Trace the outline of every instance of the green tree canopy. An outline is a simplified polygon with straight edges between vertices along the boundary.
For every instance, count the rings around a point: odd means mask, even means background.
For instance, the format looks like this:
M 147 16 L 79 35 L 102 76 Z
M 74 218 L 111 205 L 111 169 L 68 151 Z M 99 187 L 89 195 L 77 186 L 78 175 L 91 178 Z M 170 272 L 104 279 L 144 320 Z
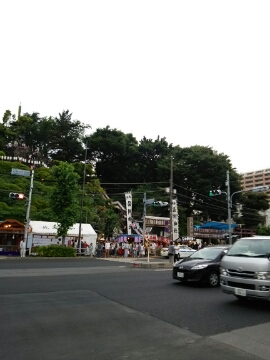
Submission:
M 52 192 L 51 199 L 51 206 L 55 219 L 58 224 L 57 230 L 58 236 L 62 236 L 62 243 L 64 246 L 65 237 L 67 233 L 69 228 L 75 224 L 78 217 L 79 211 L 79 204 L 77 195 L 79 191 L 78 181 L 80 176 L 74 172 L 74 168 L 72 165 L 65 162 L 61 162 L 59 166 L 53 166 L 51 170 L 52 175 L 55 181 L 55 185 Z

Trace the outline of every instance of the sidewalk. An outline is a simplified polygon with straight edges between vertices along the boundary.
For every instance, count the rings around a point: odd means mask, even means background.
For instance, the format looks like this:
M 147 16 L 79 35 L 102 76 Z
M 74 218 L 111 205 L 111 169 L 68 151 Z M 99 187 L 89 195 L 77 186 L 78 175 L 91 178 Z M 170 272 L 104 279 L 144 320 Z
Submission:
M 76 260 L 80 259 L 87 260 L 94 259 L 102 261 L 109 261 L 127 263 L 134 267 L 141 268 L 157 268 L 172 269 L 172 267 L 169 263 L 169 259 L 163 258 L 159 256 L 154 257 L 150 256 L 149 260 L 149 262 L 147 257 L 137 258 L 127 257 L 129 258 L 119 257 L 99 258 L 95 257 L 91 258 L 88 256 L 65 257 L 60 257 L 56 258 L 52 257 L 27 256 L 23 259 L 28 259 L 26 260 L 33 259 L 72 259 Z M 19 256 L 0 256 L 0 260 L 12 260 L 21 259 L 21 257 Z

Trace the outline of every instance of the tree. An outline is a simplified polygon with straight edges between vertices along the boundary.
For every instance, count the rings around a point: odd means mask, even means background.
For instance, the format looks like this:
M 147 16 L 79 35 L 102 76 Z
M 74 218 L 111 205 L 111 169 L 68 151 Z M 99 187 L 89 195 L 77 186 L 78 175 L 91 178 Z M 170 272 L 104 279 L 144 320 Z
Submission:
M 69 228 L 75 223 L 79 215 L 79 203 L 78 198 L 79 188 L 78 184 L 79 176 L 78 174 L 74 172 L 74 168 L 72 165 L 65 162 L 61 162 L 59 166 L 55 166 L 51 169 L 52 175 L 55 180 L 55 185 L 52 192 L 51 199 L 51 207 L 57 223 L 57 234 L 62 237 L 62 245 L 64 245 L 66 236 Z
M 231 187 L 231 192 L 237 191 L 241 189 L 240 180 L 240 176 L 232 167 L 228 156 L 223 154 L 219 154 L 211 148 L 197 145 L 187 148 L 181 148 L 177 145 L 170 154 L 173 156 L 173 180 L 175 189 L 177 190 L 178 204 L 186 209 L 186 216 L 193 216 L 195 211 L 200 211 L 201 215 L 205 221 L 210 218 L 216 221 L 227 220 L 227 203 L 225 194 L 211 199 L 209 196 L 209 190 L 216 189 L 220 189 L 226 192 L 227 190 L 225 185 L 227 169 L 230 171 Z M 159 164 L 158 179 L 161 180 L 170 176 L 170 158 L 164 158 Z
M 109 207 L 106 212 L 106 216 L 104 234 L 105 238 L 109 238 L 113 237 L 114 231 L 115 228 L 119 228 L 120 226 L 120 221 L 119 216 L 116 212 L 112 207 Z
M 83 154 L 84 150 L 82 144 L 85 129 L 91 128 L 89 125 L 83 125 L 80 121 L 76 120 L 72 120 L 72 113 L 69 113 L 69 109 L 59 114 L 58 118 L 55 118 L 54 125 L 52 129 L 50 142 L 51 146 L 49 153 L 50 157 L 54 160 L 58 159 L 56 160 L 71 162 L 77 161 L 83 159 Z
M 237 201 L 241 204 L 241 208 L 240 212 L 242 216 L 236 221 L 245 225 L 246 228 L 250 228 L 255 229 L 259 224 L 263 223 L 264 217 L 258 211 L 264 211 L 269 208 L 269 204 L 267 194 L 263 193 L 259 193 L 245 192 Z
M 113 187 L 105 184 L 106 183 L 122 183 L 135 181 L 136 177 L 134 169 L 136 169 L 136 165 L 134 162 L 136 158 L 137 146 L 138 145 L 137 141 L 132 134 L 124 134 L 123 132 L 116 129 L 112 129 L 108 126 L 105 128 L 96 130 L 96 132 L 91 135 L 88 140 L 89 148 L 89 158 L 94 165 L 97 176 L 107 189 L 111 189 Z M 121 185 L 122 191 L 127 191 L 127 186 Z M 119 188 L 118 190 L 115 192 L 119 192 Z
M 256 234 L 258 235 L 261 235 L 270 236 L 270 226 L 260 226 L 258 227 L 257 228 Z
M 13 121 L 15 121 L 15 115 L 12 115 L 10 110 L 6 110 L 2 118 L 3 124 L 0 124 L 0 150 L 5 150 L 6 153 L 7 148 L 7 144 L 15 139 L 16 134 L 10 129 L 10 123 Z
M 172 144 L 169 145 L 165 138 L 161 138 L 158 136 L 156 140 L 148 139 L 145 137 L 139 142 L 138 151 L 136 162 L 136 175 L 138 182 L 153 182 L 157 181 L 159 168 L 158 166 L 162 159 L 167 159 L 173 148 Z M 169 177 L 167 176 L 167 177 L 169 181 Z

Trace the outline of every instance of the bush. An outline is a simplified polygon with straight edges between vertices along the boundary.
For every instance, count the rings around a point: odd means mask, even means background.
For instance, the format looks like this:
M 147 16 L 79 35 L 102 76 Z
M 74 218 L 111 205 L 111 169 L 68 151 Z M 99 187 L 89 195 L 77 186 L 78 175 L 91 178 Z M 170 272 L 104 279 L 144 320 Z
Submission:
M 75 257 L 76 255 L 76 253 L 73 247 L 70 247 L 58 245 L 50 245 L 46 246 L 38 246 L 33 248 L 31 252 L 34 255 L 45 257 Z

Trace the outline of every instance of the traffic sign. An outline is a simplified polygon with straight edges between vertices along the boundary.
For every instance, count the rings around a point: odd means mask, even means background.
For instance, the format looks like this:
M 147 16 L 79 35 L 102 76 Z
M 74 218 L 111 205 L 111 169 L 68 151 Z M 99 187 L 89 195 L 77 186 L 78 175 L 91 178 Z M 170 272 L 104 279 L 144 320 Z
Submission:
M 260 186 L 252 188 L 252 192 L 261 192 L 269 190 L 269 186 Z
M 26 170 L 12 168 L 11 173 L 13 175 L 26 176 L 30 176 L 30 171 Z
M 154 199 L 146 199 L 145 202 L 146 205 L 149 205 L 154 204 L 152 203 L 156 200 Z

